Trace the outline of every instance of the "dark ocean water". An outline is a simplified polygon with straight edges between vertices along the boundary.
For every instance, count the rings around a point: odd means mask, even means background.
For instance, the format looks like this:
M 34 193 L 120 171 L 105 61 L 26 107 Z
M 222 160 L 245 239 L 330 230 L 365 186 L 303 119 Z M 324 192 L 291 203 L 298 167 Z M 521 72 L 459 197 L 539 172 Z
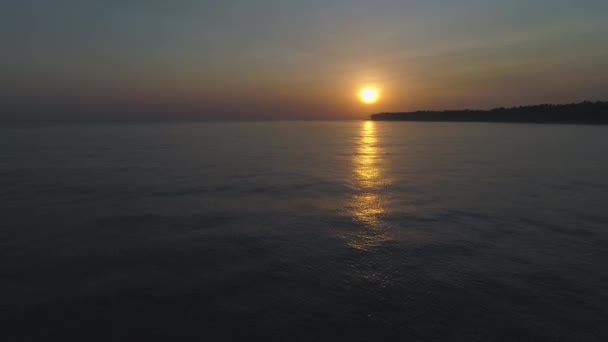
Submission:
M 268 340 L 290 340 L 535 341 L 608 341 L 608 128 L 587 126 L 447 123 L 353 122 L 309 122 L 10 125 L 0 127 L 0 275 L 1 335 L 5 341 L 80 340 L 120 341 L 261 338 Z

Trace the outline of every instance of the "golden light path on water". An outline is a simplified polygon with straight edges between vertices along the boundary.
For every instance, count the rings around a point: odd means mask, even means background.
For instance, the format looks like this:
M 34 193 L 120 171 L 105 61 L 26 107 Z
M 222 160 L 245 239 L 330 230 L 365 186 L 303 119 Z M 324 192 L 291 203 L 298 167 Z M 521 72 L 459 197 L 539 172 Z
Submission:
M 381 215 L 385 213 L 382 197 L 380 193 L 381 188 L 386 182 L 381 172 L 381 157 L 378 145 L 377 129 L 375 121 L 366 121 L 362 123 L 359 140 L 353 162 L 354 170 L 354 181 L 357 191 L 352 200 L 352 210 L 354 219 L 363 225 L 364 229 L 356 233 L 349 242 L 350 246 L 356 249 L 366 250 L 379 245 L 390 238 L 386 229 L 382 226 Z

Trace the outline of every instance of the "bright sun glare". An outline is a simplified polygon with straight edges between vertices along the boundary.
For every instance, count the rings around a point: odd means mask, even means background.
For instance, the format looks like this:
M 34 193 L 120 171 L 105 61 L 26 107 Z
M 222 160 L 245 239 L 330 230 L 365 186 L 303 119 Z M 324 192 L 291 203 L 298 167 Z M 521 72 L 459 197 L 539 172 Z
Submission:
M 372 104 L 378 101 L 379 95 L 378 90 L 374 88 L 364 88 L 360 93 L 360 97 L 363 102 L 367 104 Z

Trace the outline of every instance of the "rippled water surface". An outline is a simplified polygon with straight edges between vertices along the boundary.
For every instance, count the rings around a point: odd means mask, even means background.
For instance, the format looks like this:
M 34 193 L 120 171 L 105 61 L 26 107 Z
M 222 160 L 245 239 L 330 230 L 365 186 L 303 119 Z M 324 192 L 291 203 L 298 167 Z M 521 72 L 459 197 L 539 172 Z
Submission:
M 0 229 L 0 312 L 10 341 L 62 338 L 89 340 L 201 339 L 219 335 L 224 339 L 261 337 L 267 340 L 401 340 L 440 341 L 457 340 L 608 341 L 608 128 L 591 126 L 439 123 L 354 122 L 293 122 L 13 125 L 0 127 L 0 199 L 2 218 Z

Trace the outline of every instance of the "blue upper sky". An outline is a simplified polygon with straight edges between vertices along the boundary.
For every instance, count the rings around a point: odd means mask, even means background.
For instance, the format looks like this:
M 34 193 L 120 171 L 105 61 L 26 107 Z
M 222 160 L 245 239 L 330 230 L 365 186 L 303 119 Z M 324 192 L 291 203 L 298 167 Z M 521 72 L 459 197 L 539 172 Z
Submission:
M 481 108 L 550 102 L 557 103 L 608 98 L 608 1 L 592 0 L 568 1 L 559 0 L 513 1 L 480 0 L 444 1 L 324 1 L 316 0 L 300 1 L 274 0 L 256 1 L 64 0 L 47 1 L 5 0 L 0 5 L 0 41 L 3 55 L 0 63 L 2 102 L 11 104 L 10 110 L 0 113 L 3 118 L 68 116 L 78 118 L 129 118 L 133 116 L 223 118 L 357 118 L 378 111 L 455 108 Z M 363 106 L 356 98 L 357 91 L 366 84 L 381 88 L 382 99 L 372 107 Z M 41 115 L 43 107 L 50 111 Z

